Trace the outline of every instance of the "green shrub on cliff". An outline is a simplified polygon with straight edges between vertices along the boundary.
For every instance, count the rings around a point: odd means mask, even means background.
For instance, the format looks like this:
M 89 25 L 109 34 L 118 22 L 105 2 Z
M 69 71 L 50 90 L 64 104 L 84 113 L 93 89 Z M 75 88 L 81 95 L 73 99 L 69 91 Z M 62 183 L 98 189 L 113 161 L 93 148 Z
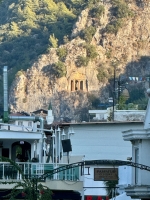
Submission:
M 77 58 L 76 65 L 79 67 L 83 66 L 87 66 L 89 62 L 89 58 L 87 57 L 82 56 L 78 56 Z
M 100 68 L 99 70 L 98 68 L 97 80 L 98 78 L 99 82 L 105 82 L 109 77 L 108 71 L 106 69 Z
M 127 4 L 124 0 L 112 0 L 112 3 L 114 7 L 114 16 L 116 16 L 118 18 L 124 18 L 128 17 L 133 16 L 133 13 L 129 8 Z
M 50 42 L 50 46 L 54 48 L 57 48 L 58 46 L 58 40 L 55 36 L 54 34 L 52 35 L 50 35 L 49 42 Z
M 57 51 L 57 55 L 58 55 L 60 60 L 63 62 L 65 59 L 67 55 L 67 49 L 65 48 L 59 48 Z
M 124 23 L 122 19 L 116 19 L 118 20 L 114 21 L 106 26 L 106 31 L 107 33 L 111 33 L 116 34 L 117 33 L 119 29 L 123 27 Z
M 90 27 L 86 27 L 81 33 L 81 38 L 85 40 L 86 42 L 90 43 L 92 39 L 92 38 L 94 35 L 96 31 L 96 28 L 93 26 L 88 26 Z
M 90 44 L 86 44 L 85 46 L 87 54 L 87 57 L 91 59 L 92 60 L 93 60 L 97 57 L 98 53 L 97 54 L 96 46 Z
M 97 6 L 99 7 L 95 7 L 90 10 L 90 16 L 93 17 L 98 18 L 102 16 L 104 14 L 105 10 L 104 6 L 102 5 Z
M 52 65 L 53 69 L 53 72 L 57 78 L 60 78 L 66 75 L 66 67 L 64 63 L 60 61 L 58 61 L 58 62 Z
M 88 44 L 83 45 L 83 46 L 86 50 L 86 57 L 82 56 L 78 56 L 77 58 L 76 65 L 79 67 L 83 66 L 87 66 L 90 60 L 92 61 L 93 60 L 97 57 L 98 53 L 97 54 L 96 46 L 92 45 L 87 43 Z

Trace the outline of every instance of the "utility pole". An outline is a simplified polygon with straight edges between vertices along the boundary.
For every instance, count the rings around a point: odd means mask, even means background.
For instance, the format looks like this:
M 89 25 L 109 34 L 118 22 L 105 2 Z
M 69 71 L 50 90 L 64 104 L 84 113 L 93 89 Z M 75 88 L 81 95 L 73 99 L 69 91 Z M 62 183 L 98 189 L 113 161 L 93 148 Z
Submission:
M 115 57 L 113 61 L 112 60 L 112 65 L 114 69 L 113 85 L 113 110 L 112 119 L 114 122 L 114 115 L 115 107 L 116 93 L 116 73 L 117 67 L 119 63 L 119 60 Z
M 114 114 L 115 100 L 115 87 L 116 73 L 116 69 L 114 65 L 114 71 L 113 84 L 113 109 L 112 118 L 114 122 Z
M 121 92 L 121 83 L 120 76 L 119 74 L 118 85 L 118 103 L 119 105 L 119 101 Z

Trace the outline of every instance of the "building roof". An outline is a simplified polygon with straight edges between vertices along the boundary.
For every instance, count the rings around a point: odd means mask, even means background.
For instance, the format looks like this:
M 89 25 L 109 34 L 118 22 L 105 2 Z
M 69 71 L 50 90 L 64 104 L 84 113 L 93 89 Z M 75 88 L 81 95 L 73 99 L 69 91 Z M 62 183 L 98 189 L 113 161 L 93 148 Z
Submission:
M 139 123 L 143 124 L 143 122 L 141 121 L 115 121 L 107 122 L 104 121 L 100 122 L 84 122 L 70 123 L 59 123 L 62 125 L 86 125 L 101 124 L 126 124 Z
M 119 122 L 118 121 L 114 122 L 116 121 L 112 122 L 106 122 L 102 121 L 104 122 L 83 122 L 73 123 L 59 122 L 55 122 L 51 124 L 45 124 L 44 127 L 46 129 L 50 129 L 52 125 L 52 127 L 60 126 L 59 127 L 61 128 L 66 126 L 70 126 L 73 125 L 71 126 L 82 125 L 80 126 L 84 125 L 82 126 L 88 125 L 86 126 L 90 125 L 94 125 L 92 126 L 97 125 L 109 125 L 113 124 L 117 125 L 122 124 L 143 124 L 143 122 L 139 121 L 127 121 L 121 122 L 123 121 Z
M 10 116 L 30 116 L 30 114 L 26 112 L 18 112 L 14 113 L 10 113 Z
M 47 114 L 48 112 L 49 111 L 44 109 L 41 109 L 34 111 L 31 113 L 38 114 Z

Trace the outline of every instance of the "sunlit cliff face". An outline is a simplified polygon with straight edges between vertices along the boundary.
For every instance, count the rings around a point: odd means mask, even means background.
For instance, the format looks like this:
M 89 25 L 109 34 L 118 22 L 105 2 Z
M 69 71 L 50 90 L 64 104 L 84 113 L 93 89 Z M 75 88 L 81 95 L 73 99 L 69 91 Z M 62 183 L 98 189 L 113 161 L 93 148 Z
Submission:
M 148 73 L 149 67 L 148 63 L 150 59 L 149 54 L 150 44 L 149 40 L 150 30 L 150 13 L 149 11 L 150 7 L 141 7 L 133 2 L 128 3 L 128 6 L 135 14 L 131 17 L 118 18 L 112 14 L 112 4 L 108 2 L 104 2 L 105 13 L 99 18 L 90 17 L 89 9 L 83 10 L 73 27 L 71 39 L 65 44 L 57 48 L 53 48 L 50 49 L 49 53 L 41 55 L 39 59 L 26 72 L 15 79 L 11 87 L 9 95 L 9 102 L 13 111 L 23 111 L 30 112 L 42 108 L 47 109 L 51 101 L 54 112 L 54 114 L 57 119 L 64 116 L 70 118 L 68 119 L 80 118 L 82 110 L 90 109 L 91 103 L 88 96 L 92 94 L 102 102 L 106 102 L 110 96 L 112 98 L 113 85 L 108 83 L 113 77 L 113 68 L 112 64 L 115 59 L 118 61 L 116 66 L 118 75 L 121 74 L 127 76 L 144 76 Z M 85 58 L 89 57 L 85 46 L 89 45 L 84 38 L 79 37 L 81 33 L 86 27 L 93 26 L 96 30 L 90 42 L 96 49 L 97 56 L 93 59 L 89 59 L 87 66 L 82 65 L 78 68 L 77 63 L 79 57 Z M 63 62 L 66 69 L 66 74 L 60 78 L 55 77 L 53 65 L 58 62 L 60 58 L 57 54 L 57 49 L 60 48 L 67 48 L 67 55 Z M 122 20 L 122 26 L 114 33 L 106 31 L 106 27 L 113 24 L 113 20 L 118 20 L 116 19 Z

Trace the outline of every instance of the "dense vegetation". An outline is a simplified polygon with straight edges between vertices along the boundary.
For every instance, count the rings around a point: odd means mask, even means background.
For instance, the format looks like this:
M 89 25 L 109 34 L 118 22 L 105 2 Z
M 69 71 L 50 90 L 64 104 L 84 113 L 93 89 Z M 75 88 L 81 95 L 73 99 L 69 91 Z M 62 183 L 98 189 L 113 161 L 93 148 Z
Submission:
M 2 1 L 0 8 L 0 66 L 8 65 L 9 68 L 13 68 L 12 73 L 16 72 L 21 69 L 26 70 L 37 57 L 41 54 L 48 52 L 49 48 L 53 47 L 55 48 L 69 40 L 69 37 L 72 30 L 74 24 L 80 12 L 86 7 L 90 7 L 89 17 L 100 18 L 105 11 L 104 5 L 94 6 L 100 0 L 63 0 L 65 1 L 57 0 L 9 0 L 7 1 Z M 128 17 L 126 16 L 131 15 L 131 13 L 125 3 L 121 3 L 121 0 L 113 0 L 114 8 L 114 14 L 119 18 Z M 81 34 L 81 36 L 88 43 L 90 42 L 96 30 L 94 26 L 90 26 L 85 28 Z M 110 27 L 108 27 L 108 32 L 110 31 Z
M 100 18 L 105 11 L 104 6 L 99 4 L 99 0 L 33 0 L 10 0 L 6 1 L 2 1 L 0 8 L 0 66 L 8 65 L 10 70 L 11 68 L 12 80 L 17 71 L 21 69 L 25 70 L 31 66 L 32 62 L 36 60 L 39 55 L 48 52 L 51 47 L 55 48 L 64 43 L 68 42 L 74 24 L 78 16 L 83 9 L 87 7 L 90 9 L 89 13 L 89 17 Z M 113 0 L 114 9 L 113 13 L 117 18 L 121 18 L 128 17 L 131 13 L 124 1 L 120 0 Z M 81 33 L 80 37 L 84 39 L 89 44 L 97 28 L 91 25 L 85 28 Z M 88 59 L 81 57 L 79 59 L 79 63 L 84 65 L 88 65 Z M 65 56 L 61 55 L 63 52 L 57 52 L 60 56 L 60 61 L 63 61 Z M 110 32 L 110 27 L 107 27 L 107 31 Z
M 7 1 L 2 1 L 0 7 L 0 66 L 7 65 L 11 70 L 8 71 L 12 74 L 8 76 L 10 84 L 14 78 L 14 76 L 20 69 L 25 70 L 30 67 L 32 63 L 37 59 L 40 54 L 43 54 L 48 52 L 51 47 L 56 48 L 61 44 L 65 43 L 69 41 L 71 32 L 74 24 L 78 16 L 83 9 L 87 7 L 91 8 L 90 15 L 94 17 L 100 17 L 104 11 L 104 7 L 102 6 L 98 7 L 94 10 L 94 6 L 99 0 L 37 0 L 9 0 Z M 89 43 L 95 31 L 95 28 L 91 26 L 86 28 L 80 35 Z M 58 53 L 61 62 L 63 62 L 65 58 L 64 52 L 60 50 Z M 62 75 L 65 74 L 63 71 Z
M 30 66 L 32 61 L 36 59 L 40 54 L 45 53 L 49 47 L 55 47 L 63 42 L 63 36 L 71 34 L 72 26 L 77 16 L 74 12 L 67 7 L 64 2 L 58 1 L 56 2 L 52 0 L 18 0 L 14 1 L 10 0 L 6 2 L 2 2 L 0 9 L 0 49 L 0 65 L 7 65 L 15 71 L 17 71 L 20 69 L 26 69 Z
M 2 75 L 2 67 L 6 64 L 9 68 L 9 85 L 13 80 L 16 74 L 20 69 L 25 70 L 31 66 L 32 62 L 36 60 L 40 54 L 48 52 L 50 47 L 55 47 L 68 41 L 73 26 L 76 19 L 78 15 L 81 11 L 85 7 L 95 1 L 91 0 L 66 0 L 62 1 L 58 0 L 9 0 L 5 1 L 1 1 L 0 8 L 0 71 L 0 75 Z M 59 67 L 61 65 L 64 67 L 59 61 L 56 65 L 59 72 L 57 76 L 63 75 Z M 59 51 L 60 61 L 63 61 L 64 55 Z M 2 92 L 2 76 L 0 76 L 0 92 Z

